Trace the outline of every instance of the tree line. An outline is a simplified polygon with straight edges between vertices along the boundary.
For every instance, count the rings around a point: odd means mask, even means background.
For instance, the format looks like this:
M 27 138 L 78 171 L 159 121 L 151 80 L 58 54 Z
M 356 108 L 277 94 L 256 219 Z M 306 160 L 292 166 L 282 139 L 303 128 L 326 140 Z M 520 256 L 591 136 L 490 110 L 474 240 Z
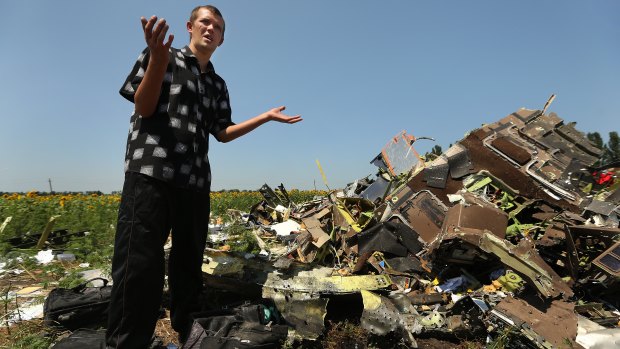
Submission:
M 609 132 L 609 138 L 607 143 L 604 143 L 601 135 L 597 132 L 587 133 L 587 137 L 592 143 L 603 151 L 597 163 L 598 166 L 604 166 L 606 165 L 620 162 L 620 138 L 617 131 Z

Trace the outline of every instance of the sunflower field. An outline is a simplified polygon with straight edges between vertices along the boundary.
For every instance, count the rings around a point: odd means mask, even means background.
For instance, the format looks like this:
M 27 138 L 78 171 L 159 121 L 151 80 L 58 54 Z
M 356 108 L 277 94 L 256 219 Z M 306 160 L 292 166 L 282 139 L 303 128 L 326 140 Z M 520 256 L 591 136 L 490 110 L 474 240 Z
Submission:
M 64 229 L 70 232 L 89 232 L 85 235 L 71 240 L 64 248 L 77 256 L 80 260 L 97 265 L 109 263 L 111 256 L 118 208 L 120 200 L 120 194 L 85 194 L 81 193 L 61 194 L 53 194 L 33 192 L 26 193 L 13 193 L 0 195 L 0 224 L 6 222 L 4 228 L 0 233 L 0 249 L 3 257 L 17 246 L 9 244 L 9 240 L 32 234 L 41 234 L 51 217 L 55 217 L 53 230 Z M 227 209 L 233 209 L 248 212 L 252 206 L 263 199 L 259 191 L 223 191 L 211 193 L 211 218 L 225 216 Z M 325 191 L 293 189 L 287 192 L 293 202 L 300 203 L 310 200 L 314 197 L 326 195 Z

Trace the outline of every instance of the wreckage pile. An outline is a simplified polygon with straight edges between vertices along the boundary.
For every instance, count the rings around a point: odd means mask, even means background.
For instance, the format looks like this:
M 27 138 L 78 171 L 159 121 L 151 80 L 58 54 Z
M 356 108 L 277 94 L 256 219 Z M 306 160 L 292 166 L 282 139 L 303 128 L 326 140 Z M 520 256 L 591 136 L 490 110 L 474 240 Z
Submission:
M 292 203 L 282 185 L 275 191 L 265 184 L 260 190 L 265 199 L 253 206 L 244 221 L 253 228 L 252 233 L 262 252 L 254 258 L 208 249 L 203 269 L 206 285 L 214 289 L 273 300 L 294 338 L 315 340 L 323 333 L 325 316 L 338 317 L 337 313 L 357 316 L 362 327 L 374 335 L 394 334 L 415 348 L 417 338 L 479 339 L 483 341 L 501 341 L 509 348 L 620 348 L 620 231 L 618 227 L 620 192 L 615 168 L 592 168 L 602 152 L 571 124 L 565 124 L 556 114 L 538 110 L 520 109 L 497 122 L 474 130 L 434 160 L 421 158 L 413 147 L 416 138 L 403 132 L 391 140 L 371 162 L 378 167 L 378 174 L 354 181 L 344 189 L 305 203 Z

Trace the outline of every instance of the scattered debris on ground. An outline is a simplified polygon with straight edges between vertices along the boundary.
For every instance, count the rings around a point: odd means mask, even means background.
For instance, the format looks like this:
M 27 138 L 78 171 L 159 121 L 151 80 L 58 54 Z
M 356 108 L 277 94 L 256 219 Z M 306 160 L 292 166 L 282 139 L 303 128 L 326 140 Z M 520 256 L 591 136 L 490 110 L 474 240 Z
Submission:
M 371 162 L 377 167 L 376 175 L 357 179 L 342 189 L 306 202 L 292 202 L 283 184 L 274 189 L 266 184 L 259 189 L 263 199 L 246 212 L 230 210 L 228 219 L 213 222 L 203 268 L 206 309 L 214 309 L 243 300 L 257 304 L 273 304 L 261 309 L 272 318 L 259 326 L 287 326 L 288 345 L 361 348 L 384 347 L 375 339 L 383 337 L 389 347 L 434 348 L 444 347 L 495 348 L 620 348 L 620 184 L 617 164 L 596 168 L 601 152 L 571 123 L 566 124 L 556 113 L 546 113 L 547 106 L 541 110 L 521 109 L 496 122 L 474 130 L 434 159 L 421 157 L 414 148 L 416 138 L 403 131 L 391 140 Z M 62 240 L 63 234 L 51 236 Z
M 413 348 L 420 337 L 453 340 L 504 341 L 507 347 L 597 347 L 586 323 L 595 323 L 605 342 L 620 345 L 619 313 L 620 233 L 618 226 L 620 194 L 615 168 L 593 168 L 602 152 L 571 124 L 566 124 L 555 114 L 537 110 L 520 109 L 497 122 L 474 130 L 432 161 L 424 161 L 413 148 L 416 138 L 404 132 L 394 137 L 371 162 L 379 168 L 375 177 L 357 179 L 345 188 L 309 202 L 292 203 L 283 185 L 274 190 L 265 184 L 260 190 L 265 199 L 253 206 L 248 216 L 232 211 L 237 220 L 251 229 L 260 252 L 251 254 L 208 250 L 204 269 L 207 286 L 247 298 L 260 298 L 273 300 L 291 328 L 292 338 L 317 340 L 325 333 L 325 319 L 332 317 L 331 311 L 349 312 L 335 315 L 359 321 L 361 329 L 375 335 L 395 334 Z M 338 307 L 346 299 L 346 307 Z

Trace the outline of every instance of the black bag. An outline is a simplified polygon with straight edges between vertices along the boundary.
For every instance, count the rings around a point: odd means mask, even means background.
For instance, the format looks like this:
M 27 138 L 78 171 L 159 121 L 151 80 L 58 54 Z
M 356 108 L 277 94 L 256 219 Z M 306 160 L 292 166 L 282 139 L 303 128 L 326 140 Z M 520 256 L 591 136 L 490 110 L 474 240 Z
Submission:
M 63 327 L 67 329 L 72 330 L 79 328 L 95 328 L 106 325 L 108 308 L 110 300 L 111 290 L 112 286 L 107 286 L 108 280 L 101 278 L 93 278 L 71 289 L 61 288 L 53 289 L 49 294 L 45 300 L 44 307 L 44 324 L 48 326 L 57 327 Z M 103 287 L 87 287 L 87 284 L 95 280 L 103 280 Z
M 78 329 L 70 335 L 60 340 L 50 348 L 53 349 L 106 349 L 105 338 L 105 329 L 98 330 L 88 329 Z
M 187 340 L 181 348 L 186 349 L 244 349 L 248 348 L 273 349 L 280 348 L 282 342 L 286 339 L 288 332 L 288 326 L 277 324 L 281 321 L 275 309 L 261 304 L 245 304 L 234 308 L 218 310 L 205 313 L 193 314 L 194 321 Z

